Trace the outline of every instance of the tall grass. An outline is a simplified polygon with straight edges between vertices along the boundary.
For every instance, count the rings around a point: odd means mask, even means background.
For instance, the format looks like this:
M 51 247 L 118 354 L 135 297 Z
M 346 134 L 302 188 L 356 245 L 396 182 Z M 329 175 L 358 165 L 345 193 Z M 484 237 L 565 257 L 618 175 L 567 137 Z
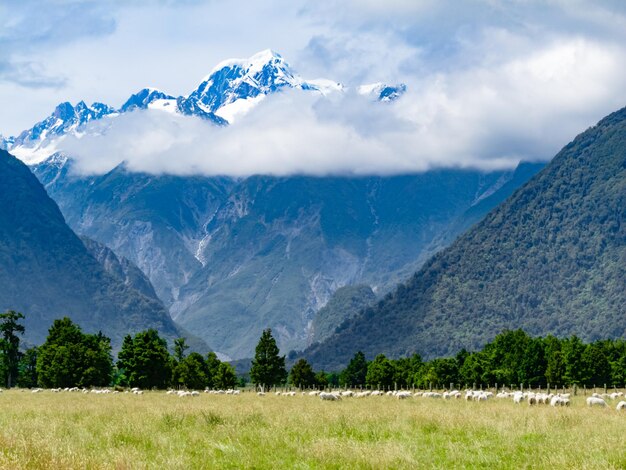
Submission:
M 626 468 L 626 413 L 619 414 L 615 409 L 588 409 L 582 396 L 574 398 L 571 408 L 533 407 L 513 404 L 511 400 L 483 402 L 447 401 L 419 398 L 399 400 L 389 397 L 372 397 L 329 402 L 306 396 L 288 397 L 269 395 L 261 398 L 249 392 L 238 396 L 204 394 L 196 398 L 181 398 L 151 391 L 140 396 L 130 394 L 108 395 L 53 393 L 46 391 L 36 395 L 26 391 L 13 390 L 0 393 L 0 467 L 13 469 L 28 468 L 357 468 Z

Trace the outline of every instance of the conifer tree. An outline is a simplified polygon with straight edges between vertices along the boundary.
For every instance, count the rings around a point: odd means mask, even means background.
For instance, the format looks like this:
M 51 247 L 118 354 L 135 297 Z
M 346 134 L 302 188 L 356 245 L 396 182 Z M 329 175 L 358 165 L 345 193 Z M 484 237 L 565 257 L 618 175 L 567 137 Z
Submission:
M 250 371 L 250 378 L 254 384 L 265 388 L 284 383 L 287 377 L 287 372 L 285 368 L 285 356 L 279 356 L 279 350 L 270 328 L 264 330 L 258 343 L 255 350 L 255 356 L 252 362 L 252 367 Z
M 20 356 L 19 349 L 20 340 L 17 334 L 23 334 L 25 330 L 24 326 L 19 323 L 19 320 L 24 319 L 24 314 L 10 310 L 0 315 L 0 369 L 4 374 L 3 381 L 8 389 L 14 385 L 18 375 L 18 368 Z

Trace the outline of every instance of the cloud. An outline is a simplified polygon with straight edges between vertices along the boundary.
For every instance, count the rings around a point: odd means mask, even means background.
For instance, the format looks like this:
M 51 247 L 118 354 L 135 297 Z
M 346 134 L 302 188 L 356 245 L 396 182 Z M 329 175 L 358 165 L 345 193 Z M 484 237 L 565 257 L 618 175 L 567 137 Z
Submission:
M 325 98 L 295 90 L 268 97 L 247 116 L 227 128 L 219 128 L 194 118 L 170 115 L 159 111 L 136 112 L 93 125 L 101 135 L 67 139 L 59 147 L 77 159 L 76 170 L 82 173 L 103 173 L 124 162 L 129 170 L 153 173 L 227 175 L 273 174 L 354 175 L 418 172 L 441 167 L 467 167 L 491 169 L 512 167 L 521 160 L 547 160 L 576 135 L 601 117 L 607 109 L 617 109 L 619 90 L 626 89 L 626 58 L 620 49 L 577 38 L 566 41 L 556 41 L 542 49 L 489 68 L 475 67 L 456 74 L 436 74 L 410 82 L 407 94 L 394 103 L 373 102 L 351 91 Z
M 188 93 L 217 62 L 230 56 L 243 57 L 268 47 L 275 49 L 305 78 L 326 77 L 353 87 L 372 81 L 405 82 L 409 91 L 397 104 L 373 104 L 351 93 L 326 100 L 290 93 L 268 98 L 248 116 L 227 129 L 213 128 L 194 119 L 149 113 L 121 116 L 109 122 L 104 136 L 68 139 L 62 144 L 78 156 L 81 172 L 104 172 L 124 159 L 130 168 L 150 172 L 226 174 L 353 173 L 418 171 L 441 166 L 492 168 L 512 165 L 521 159 L 548 159 L 576 134 L 625 103 L 626 77 L 626 3 L 618 0 L 393 0 L 386 2 L 359 0 L 241 2 L 236 16 L 231 3 L 224 0 L 175 2 L 171 0 L 135 1 L 56 0 L 38 8 L 41 2 L 8 0 L 13 15 L 0 15 L 0 80 L 17 82 L 23 87 L 58 87 L 46 94 L 33 88 L 28 108 L 13 88 L 0 83 L 0 99 L 16 110 L 5 125 L 26 120 L 26 110 L 45 108 L 29 125 L 47 115 L 58 101 L 86 99 L 120 105 L 129 94 L 144 86 L 156 86 L 173 95 Z
M 32 0 L 6 0 L 0 8 L 0 80 L 16 84 L 26 88 L 59 88 L 66 85 L 68 78 L 50 74 L 41 60 L 33 57 L 84 38 L 111 34 L 115 28 L 115 21 L 110 12 L 103 3 L 91 1 L 54 0 L 43 2 Z

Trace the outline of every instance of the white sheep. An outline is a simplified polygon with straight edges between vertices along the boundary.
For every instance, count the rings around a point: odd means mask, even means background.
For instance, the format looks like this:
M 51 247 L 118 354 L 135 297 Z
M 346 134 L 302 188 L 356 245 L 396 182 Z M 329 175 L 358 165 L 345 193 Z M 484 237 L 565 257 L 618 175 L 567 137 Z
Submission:
M 586 402 L 589 407 L 596 406 L 605 407 L 608 405 L 607 404 L 604 399 L 603 399 L 598 396 L 591 396 L 586 399 Z
M 397 399 L 406 399 L 411 397 L 412 396 L 411 392 L 407 391 L 400 391 L 395 394 Z
M 261 391 L 259 391 L 258 393 L 257 391 L 257 396 L 265 396 L 265 393 Z
M 513 394 L 513 402 L 517 404 L 521 404 L 521 403 L 524 399 L 524 394 L 521 392 L 518 391 Z
M 328 400 L 332 401 L 341 400 L 341 397 L 338 395 L 333 393 L 325 392 L 321 392 L 319 395 L 320 399 L 324 400 Z
M 528 404 L 529 406 L 536 405 L 537 403 L 537 398 L 535 394 L 528 394 L 527 399 Z
M 626 411 L 626 401 L 621 401 L 617 404 L 616 409 L 618 411 Z

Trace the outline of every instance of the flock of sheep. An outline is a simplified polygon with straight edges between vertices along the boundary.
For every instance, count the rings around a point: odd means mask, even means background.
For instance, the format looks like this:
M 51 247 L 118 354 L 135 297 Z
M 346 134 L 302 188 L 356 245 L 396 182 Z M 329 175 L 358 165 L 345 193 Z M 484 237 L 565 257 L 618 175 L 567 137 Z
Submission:
M 405 390 L 392 391 L 368 390 L 362 391 L 344 390 L 327 392 L 329 391 L 316 391 L 300 392 L 304 396 L 318 397 L 325 401 L 336 401 L 348 398 L 358 398 L 382 396 L 389 396 L 397 399 L 418 398 L 427 398 L 449 400 L 461 400 L 483 402 L 493 399 L 511 399 L 516 405 L 525 402 L 530 406 L 541 405 L 549 405 L 553 407 L 570 406 L 570 393 L 524 392 L 520 391 L 508 392 L 502 391 L 495 394 L 489 391 L 477 390 L 467 390 L 463 393 L 458 390 L 439 392 L 413 392 Z M 49 390 L 54 393 L 67 392 L 101 394 L 107 394 L 130 393 L 136 395 L 142 395 L 144 391 L 136 387 L 123 392 L 107 389 L 88 389 L 75 387 L 67 388 L 53 388 Z M 607 400 L 614 401 L 624 397 L 624 392 L 615 392 L 602 394 L 594 393 L 585 400 L 588 407 L 608 407 Z M 165 394 L 180 397 L 199 397 L 201 393 L 197 391 L 177 390 L 170 389 Z M 207 390 L 203 393 L 215 395 L 240 395 L 242 391 L 238 389 L 218 390 Z M 274 395 L 294 397 L 298 394 L 294 391 L 275 391 Z M 619 400 L 616 406 L 616 410 L 626 412 L 626 400 Z M 44 389 L 36 388 L 31 390 L 31 393 L 42 393 Z M 266 392 L 258 391 L 257 396 L 265 396 Z M 4 390 L 0 389 L 0 393 Z
M 517 404 L 525 402 L 530 406 L 545 404 L 554 407 L 564 406 L 568 407 L 571 403 L 569 393 L 548 393 L 527 391 L 503 392 L 494 393 L 489 391 L 475 390 L 466 390 L 464 394 L 458 390 L 446 391 L 441 393 L 437 392 L 412 392 L 404 390 L 383 392 L 379 390 L 369 391 L 360 391 L 344 390 L 331 392 L 319 391 L 302 392 L 302 395 L 316 396 L 325 401 L 336 401 L 348 398 L 360 398 L 372 396 L 390 396 L 398 399 L 417 398 L 429 398 L 446 400 L 463 398 L 467 401 L 474 401 L 483 402 L 494 398 L 499 399 L 510 399 Z M 625 395 L 621 392 L 616 392 L 609 394 L 601 394 L 595 393 L 585 400 L 589 407 L 595 406 L 608 407 L 606 400 L 617 400 Z M 620 400 L 616 407 L 616 411 L 626 411 L 626 401 Z M 274 395 L 283 396 L 297 396 L 295 391 L 283 392 L 277 391 Z M 257 396 L 264 396 L 265 392 L 257 392 Z

